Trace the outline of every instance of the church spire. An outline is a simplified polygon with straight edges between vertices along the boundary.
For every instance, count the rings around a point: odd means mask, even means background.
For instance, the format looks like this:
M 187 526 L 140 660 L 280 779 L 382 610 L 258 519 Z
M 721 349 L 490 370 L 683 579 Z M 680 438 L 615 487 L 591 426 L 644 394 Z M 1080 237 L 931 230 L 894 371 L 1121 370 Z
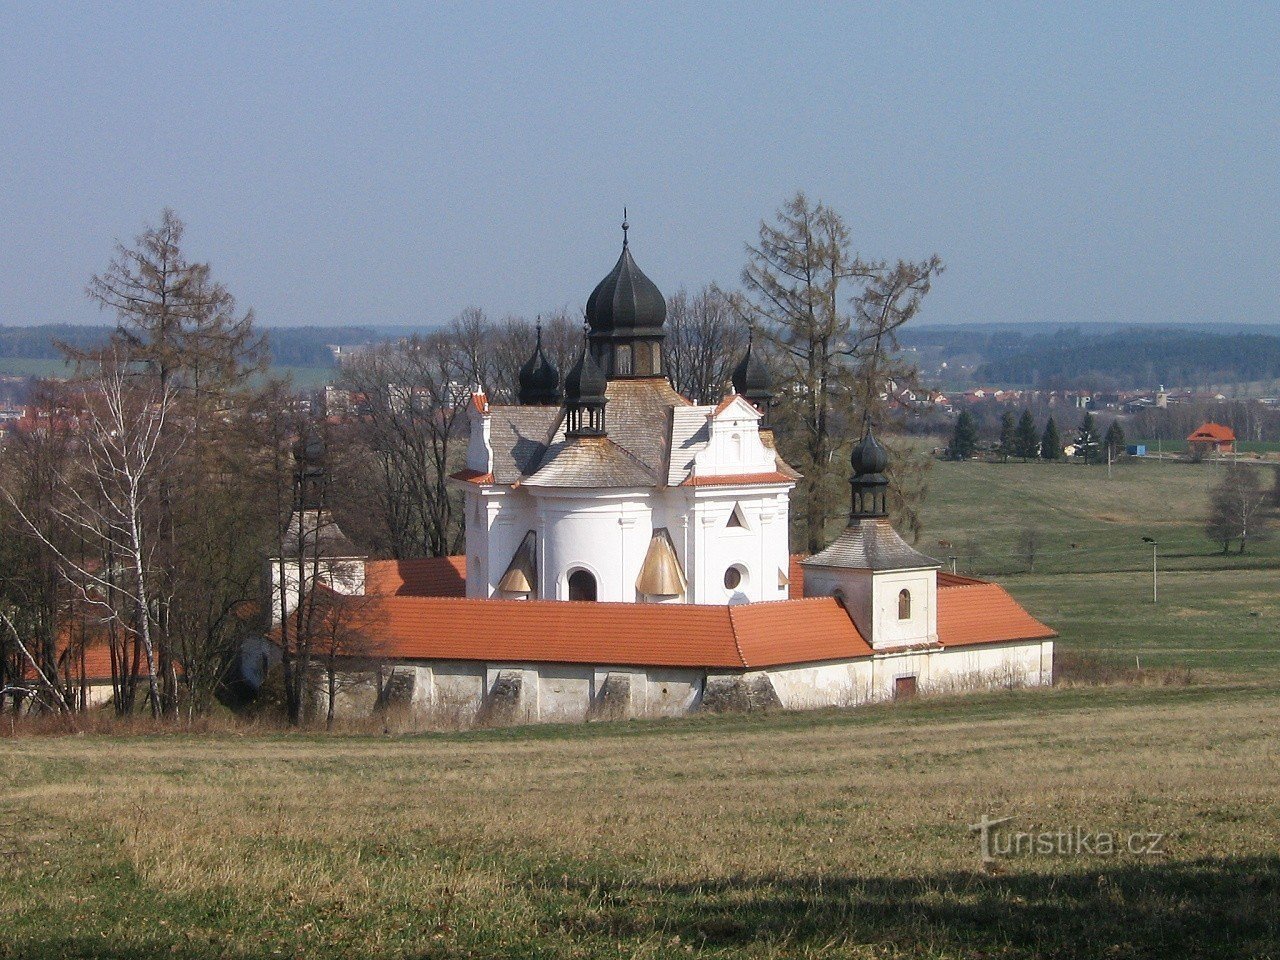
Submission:
M 663 328 L 667 311 L 665 299 L 659 289 L 636 264 L 629 247 L 629 220 L 624 207 L 622 251 L 613 269 L 595 288 L 587 301 L 585 315 L 588 322 L 591 350 L 597 363 L 609 378 L 645 378 L 662 376 L 662 346 L 665 334 Z
M 769 427 L 769 409 L 774 397 L 771 378 L 768 369 L 754 346 L 754 328 L 750 328 L 747 348 L 741 360 L 734 370 L 731 379 L 734 391 L 752 403 L 762 414 L 762 426 Z
M 605 414 L 607 378 L 594 359 L 588 345 L 589 326 L 584 322 L 584 337 L 581 352 L 577 361 L 565 379 L 566 437 L 602 437 L 606 435 Z
M 887 516 L 887 494 L 888 480 L 885 474 L 889 465 L 889 457 L 887 451 L 875 438 L 869 424 L 860 442 L 854 446 L 851 456 L 852 475 L 850 523 L 866 518 L 882 518 Z
M 559 373 L 547 358 L 543 350 L 542 337 L 542 326 L 539 318 L 536 327 L 536 340 L 533 353 L 520 369 L 518 376 L 518 400 L 521 405 L 556 405 L 561 401 Z

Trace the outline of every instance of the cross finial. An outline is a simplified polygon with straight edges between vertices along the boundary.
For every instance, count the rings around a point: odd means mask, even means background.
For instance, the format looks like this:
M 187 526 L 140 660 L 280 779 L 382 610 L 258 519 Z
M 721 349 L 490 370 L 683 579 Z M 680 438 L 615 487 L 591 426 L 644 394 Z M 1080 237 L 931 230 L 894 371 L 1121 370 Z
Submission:
M 628 245 L 628 238 L 627 233 L 629 229 L 629 226 L 626 207 L 624 204 L 624 216 L 622 224 L 622 228 L 624 235 L 623 246 L 625 249 Z
M 540 315 L 537 315 L 535 326 L 537 345 L 541 348 L 542 334 L 542 327 Z

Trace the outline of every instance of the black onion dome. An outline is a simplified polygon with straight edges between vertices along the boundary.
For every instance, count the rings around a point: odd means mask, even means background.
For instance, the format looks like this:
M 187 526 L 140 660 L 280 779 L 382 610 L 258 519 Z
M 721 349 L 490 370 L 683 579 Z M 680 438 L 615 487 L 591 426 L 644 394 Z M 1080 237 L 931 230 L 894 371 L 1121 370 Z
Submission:
M 606 376 L 594 359 L 585 343 L 577 361 L 565 380 L 565 399 L 572 404 L 578 404 L 604 401 L 608 382 Z
M 519 370 L 518 377 L 519 388 L 518 399 L 521 404 L 550 404 L 559 402 L 559 373 L 547 358 L 543 350 L 541 328 L 540 323 L 537 328 L 535 349 L 532 354 Z
M 869 428 L 861 441 L 854 447 L 851 457 L 851 463 L 854 475 L 860 477 L 883 474 L 889 465 L 889 457 L 887 451 L 874 437 Z
M 731 379 L 735 392 L 749 399 L 772 396 L 772 383 L 768 369 L 753 348 L 754 340 L 752 333 L 744 355 L 732 373 Z
M 659 289 L 638 267 L 631 255 L 628 244 L 624 241 L 623 250 L 614 268 L 596 287 L 588 299 L 585 314 L 594 335 L 614 332 L 644 335 L 661 335 L 666 316 L 666 302 Z

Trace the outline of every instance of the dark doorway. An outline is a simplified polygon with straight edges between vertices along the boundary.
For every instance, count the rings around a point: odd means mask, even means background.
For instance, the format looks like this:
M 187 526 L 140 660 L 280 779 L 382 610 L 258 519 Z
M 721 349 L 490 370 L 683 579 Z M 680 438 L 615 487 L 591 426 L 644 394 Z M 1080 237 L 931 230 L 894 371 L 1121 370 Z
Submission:
M 597 583 L 595 577 L 586 570 L 578 570 L 571 574 L 568 580 L 569 600 L 574 601 L 586 601 L 593 602 L 597 600 Z
M 914 674 L 909 676 L 895 678 L 894 691 L 894 699 L 905 699 L 916 696 L 917 690 L 917 678 Z

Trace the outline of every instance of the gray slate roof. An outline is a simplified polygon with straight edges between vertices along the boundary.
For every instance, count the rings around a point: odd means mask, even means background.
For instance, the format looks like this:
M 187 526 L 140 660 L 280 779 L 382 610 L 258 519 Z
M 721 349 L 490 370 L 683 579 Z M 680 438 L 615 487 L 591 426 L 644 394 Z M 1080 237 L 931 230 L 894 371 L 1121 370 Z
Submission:
M 327 559 L 360 557 L 364 555 L 348 539 L 339 527 L 330 510 L 294 510 L 282 540 L 283 557 L 288 558 L 322 558 Z
M 654 474 L 629 453 L 607 437 L 577 437 L 552 444 L 536 473 L 522 481 L 524 486 L 571 487 L 650 487 L 658 485 Z
M 938 561 L 917 551 L 904 541 L 885 518 L 863 518 L 852 522 L 826 549 L 801 561 L 803 565 L 852 568 L 877 571 L 903 569 L 937 568 L 941 565 Z
M 558 406 L 529 406 L 491 405 L 490 440 L 493 452 L 493 470 L 495 483 L 512 484 L 535 471 L 546 453 L 552 437 L 563 416 L 563 408 Z

